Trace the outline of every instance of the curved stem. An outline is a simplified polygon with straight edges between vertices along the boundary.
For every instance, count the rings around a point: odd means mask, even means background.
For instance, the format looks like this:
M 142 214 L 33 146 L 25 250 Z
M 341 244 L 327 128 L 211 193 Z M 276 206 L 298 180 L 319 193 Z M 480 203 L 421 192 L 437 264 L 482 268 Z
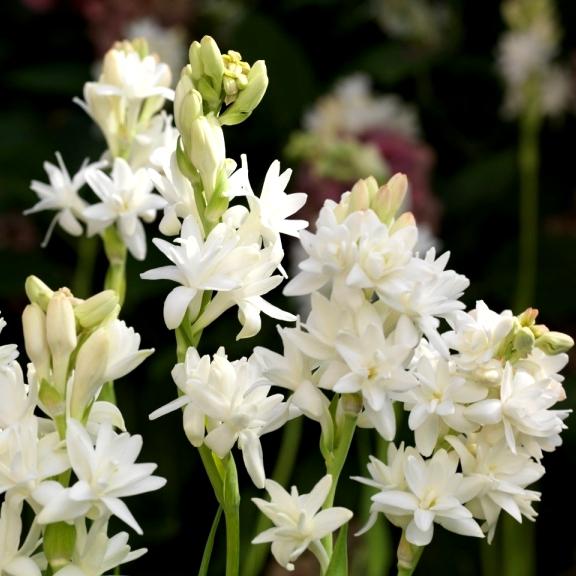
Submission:
M 403 531 L 397 551 L 398 566 L 397 576 L 412 576 L 419 562 L 425 547 L 416 546 L 408 542 L 405 537 L 405 533 Z
M 291 477 L 299 447 L 302 428 L 302 418 L 296 418 L 287 423 L 284 427 L 283 435 L 274 470 L 270 478 L 277 482 L 283 486 L 287 486 Z M 256 576 L 261 573 L 269 550 L 269 545 L 260 545 L 258 546 L 250 546 L 243 564 L 242 572 L 243 576 Z M 256 526 L 254 532 L 255 535 L 259 534 L 272 525 L 271 521 L 263 514 L 259 512 Z

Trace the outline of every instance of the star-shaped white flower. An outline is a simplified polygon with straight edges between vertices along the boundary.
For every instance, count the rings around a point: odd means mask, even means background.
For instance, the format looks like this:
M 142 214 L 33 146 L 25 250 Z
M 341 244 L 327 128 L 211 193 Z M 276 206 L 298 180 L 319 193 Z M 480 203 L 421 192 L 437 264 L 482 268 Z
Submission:
M 79 190 L 86 184 L 86 171 L 104 167 L 107 162 L 96 162 L 88 165 L 88 158 L 83 163 L 77 173 L 71 177 L 58 151 L 56 155 L 58 166 L 45 162 L 44 167 L 49 179 L 49 184 L 33 180 L 30 187 L 39 196 L 39 202 L 23 213 L 29 214 L 47 210 L 53 210 L 58 211 L 50 225 L 41 246 L 46 247 L 56 223 L 60 225 L 65 231 L 74 236 L 80 236 L 84 231 L 81 223 L 84 219 L 83 212 L 88 204 L 79 196 Z
M 458 465 L 458 458 L 455 452 L 448 453 L 442 449 L 426 462 L 419 454 L 412 453 L 406 456 L 404 464 L 404 472 L 407 488 L 403 490 L 396 489 L 380 491 L 372 497 L 371 511 L 383 512 L 395 524 L 405 528 L 406 540 L 417 546 L 426 546 L 432 541 L 435 522 L 447 529 L 460 535 L 483 537 L 482 531 L 473 518 L 471 512 L 462 505 L 475 496 L 478 490 L 476 483 L 467 481 L 461 474 L 456 472 Z
M 141 535 L 142 530 L 132 514 L 121 498 L 160 489 L 166 483 L 166 479 L 152 475 L 157 465 L 152 463 L 134 463 L 142 447 L 142 437 L 138 435 L 131 436 L 127 433 L 116 434 L 109 423 L 104 423 L 100 426 L 95 445 L 85 429 L 76 421 L 70 418 L 67 429 L 66 443 L 71 466 L 79 481 L 69 488 L 63 488 L 59 483 L 52 481 L 43 482 L 34 492 L 33 496 L 43 507 L 36 520 L 42 524 L 72 520 L 85 515 L 94 506 L 102 512 L 115 515 Z
M 269 502 L 259 498 L 253 498 L 253 501 L 264 514 L 273 521 L 274 526 L 256 536 L 252 542 L 255 544 L 272 542 L 271 551 L 278 563 L 288 570 L 294 570 L 294 562 L 306 549 L 310 549 L 322 566 L 323 571 L 327 568 L 328 556 L 320 540 L 350 520 L 353 514 L 350 510 L 342 507 L 336 507 L 320 510 L 326 499 L 332 485 L 332 477 L 326 474 L 315 486 L 310 493 L 300 495 L 294 485 L 290 493 L 273 480 L 267 480 L 265 486 L 271 498 Z
M 146 254 L 146 237 L 144 227 L 141 220 L 148 222 L 154 221 L 157 210 L 164 207 L 166 202 L 161 196 L 152 193 L 153 184 L 146 169 L 140 168 L 134 172 L 125 160 L 121 158 L 116 158 L 110 176 L 101 170 L 92 169 L 85 172 L 86 181 L 101 201 L 83 210 L 83 215 L 88 223 L 88 232 L 90 236 L 101 232 L 111 225 L 116 224 L 121 237 L 131 253 L 136 259 L 143 260 Z

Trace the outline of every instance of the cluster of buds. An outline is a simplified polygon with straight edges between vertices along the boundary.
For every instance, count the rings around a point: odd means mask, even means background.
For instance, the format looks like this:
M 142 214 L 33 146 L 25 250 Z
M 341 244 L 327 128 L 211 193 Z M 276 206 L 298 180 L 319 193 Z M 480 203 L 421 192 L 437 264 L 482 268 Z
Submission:
M 229 166 L 227 160 L 222 126 L 238 124 L 247 118 L 261 101 L 268 84 L 266 67 L 263 61 L 258 61 L 252 66 L 243 61 L 239 52 L 231 51 L 223 55 L 214 40 L 206 35 L 200 42 L 192 42 L 189 53 L 190 63 L 184 68 L 176 89 L 174 108 L 175 122 L 181 137 L 177 152 L 179 168 L 191 182 L 195 190 L 203 191 L 202 198 L 207 207 L 207 214 L 211 222 L 217 222 L 228 205 L 223 199 L 226 189 Z
M 112 290 L 105 290 L 85 300 L 77 298 L 65 287 L 54 292 L 38 278 L 31 276 L 26 280 L 26 290 L 30 303 L 23 312 L 23 327 L 26 351 L 34 367 L 35 375 L 39 388 L 38 396 L 42 409 L 54 419 L 64 433 L 67 416 L 86 423 L 93 403 L 97 399 L 104 384 L 125 374 L 143 361 L 154 350 L 138 350 L 140 337 L 117 319 L 120 308 L 117 294 Z M 122 351 L 115 349 L 116 340 L 125 337 Z

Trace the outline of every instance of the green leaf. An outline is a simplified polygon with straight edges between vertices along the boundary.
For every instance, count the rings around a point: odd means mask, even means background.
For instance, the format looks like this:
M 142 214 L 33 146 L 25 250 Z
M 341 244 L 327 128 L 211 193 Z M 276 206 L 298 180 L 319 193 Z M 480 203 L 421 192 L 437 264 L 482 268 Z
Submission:
M 325 576 L 348 576 L 348 558 L 347 541 L 348 525 L 345 524 L 340 528 L 339 533 L 329 565 L 327 570 Z
M 200 567 L 198 574 L 198 576 L 207 576 L 212 552 L 215 539 L 215 537 L 220 520 L 223 511 L 222 506 L 219 506 L 215 516 L 206 542 Z

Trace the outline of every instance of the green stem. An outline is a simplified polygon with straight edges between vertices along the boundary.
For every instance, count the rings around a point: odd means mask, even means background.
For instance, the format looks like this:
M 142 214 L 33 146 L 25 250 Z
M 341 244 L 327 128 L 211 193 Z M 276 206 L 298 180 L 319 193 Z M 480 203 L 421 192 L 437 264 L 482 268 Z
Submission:
M 513 518 L 506 514 L 502 517 L 501 530 L 503 544 L 502 548 L 503 552 L 502 564 L 500 572 L 503 576 L 535 576 L 536 572 L 535 551 L 535 535 L 534 524 L 530 522 L 517 523 Z
M 126 271 L 127 249 L 118 232 L 114 226 L 109 226 L 102 234 L 105 252 L 109 262 L 109 267 L 106 276 L 104 286 L 105 289 L 114 289 L 118 295 L 120 307 L 123 304 L 126 292 Z
M 206 445 L 202 444 L 198 449 L 199 453 L 213 489 L 215 496 L 219 504 L 224 505 L 222 476 L 215 462 L 212 452 Z
M 419 562 L 424 549 L 424 547 L 415 546 L 407 541 L 403 531 L 400 541 L 397 552 L 398 563 L 397 566 L 398 569 L 397 576 L 412 576 Z
M 515 302 L 515 308 L 518 313 L 534 303 L 537 266 L 538 242 L 538 191 L 539 169 L 539 134 L 542 121 L 539 98 L 536 85 L 532 83 L 526 86 L 527 94 L 527 102 L 520 119 L 519 152 L 520 187 L 519 210 L 519 266 Z
M 499 544 L 500 544 L 501 540 L 497 535 L 494 541 L 489 545 L 484 538 L 480 542 L 480 547 L 482 570 L 482 576 L 492 576 L 500 572 L 501 562 L 501 552 Z
M 231 452 L 226 458 L 223 482 L 223 506 L 226 523 L 226 541 L 227 545 L 226 558 L 226 576 L 238 576 L 239 572 L 240 556 L 240 514 L 239 516 L 240 496 L 236 466 Z
M 296 418 L 287 423 L 284 427 L 282 439 L 274 469 L 270 478 L 277 482 L 283 486 L 287 486 L 291 478 L 300 442 L 302 427 L 302 418 Z M 249 546 L 249 548 L 243 566 L 242 572 L 243 576 L 256 576 L 261 573 L 269 550 L 269 545 Z M 271 521 L 263 513 L 258 513 L 258 518 L 254 534 L 259 534 L 272 525 Z
M 95 263 L 98 252 L 98 241 L 96 237 L 90 238 L 83 236 L 78 240 L 78 256 L 77 263 L 72 282 L 72 291 L 75 296 L 81 298 L 87 298 L 92 292 L 92 286 Z
M 345 410 L 336 432 L 336 446 L 333 452 L 329 454 L 326 460 L 326 472 L 332 476 L 332 483 L 330 491 L 323 506 L 324 510 L 333 506 L 336 491 L 340 475 L 348 454 L 356 427 L 358 413 L 355 409 L 352 411 Z M 333 535 L 330 534 L 323 538 L 323 544 L 329 557 L 331 557 L 333 546 Z M 353 404 L 356 404 L 356 399 L 352 395 L 345 395 L 340 399 L 346 403 L 351 399 Z M 350 397 L 349 400 L 346 396 Z

